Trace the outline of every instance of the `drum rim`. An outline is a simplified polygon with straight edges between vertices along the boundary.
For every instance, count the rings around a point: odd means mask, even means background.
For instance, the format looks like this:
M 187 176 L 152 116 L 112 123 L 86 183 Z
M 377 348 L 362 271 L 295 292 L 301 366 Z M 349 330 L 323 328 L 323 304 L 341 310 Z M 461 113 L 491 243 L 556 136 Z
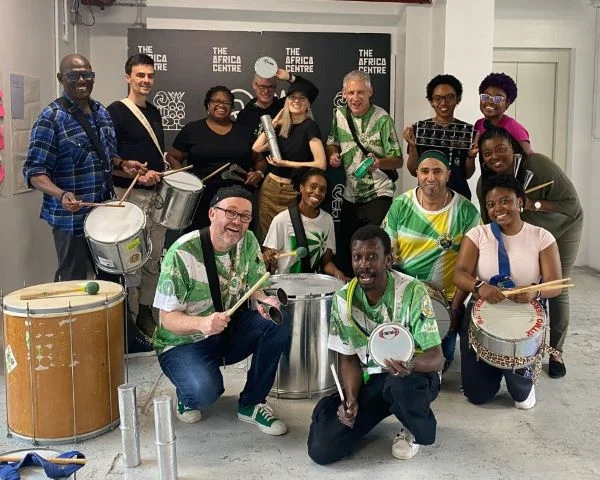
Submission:
M 546 315 L 542 306 L 534 300 L 528 303 L 528 304 L 532 306 L 536 312 L 542 311 L 541 319 L 543 322 L 543 326 L 538 330 L 534 332 L 529 336 L 526 336 L 526 332 L 524 332 L 525 336 L 517 339 L 509 339 L 501 337 L 494 333 L 492 333 L 478 325 L 475 320 L 475 312 L 480 310 L 484 302 L 483 298 L 479 298 L 474 304 L 471 313 L 471 324 L 475 327 L 476 331 L 481 333 L 497 341 L 514 344 L 527 343 L 538 337 L 541 334 L 543 334 L 548 326 L 548 320 Z
M 70 312 L 76 312 L 87 311 L 100 309 L 106 305 L 107 308 L 118 304 L 123 300 L 125 295 L 123 289 L 110 297 L 106 296 L 99 297 L 99 301 L 83 305 L 79 305 L 71 307 Z M 9 313 L 35 315 L 44 315 L 58 313 L 64 313 L 69 311 L 69 307 L 51 308 L 42 309 L 38 308 L 18 307 L 7 305 L 5 299 L 2 301 L 2 311 Z M 68 299 L 68 297 L 57 297 Z
M 283 288 L 275 284 L 274 281 L 278 278 L 287 277 L 294 278 L 300 276 L 309 276 L 312 278 L 319 278 L 338 283 L 339 287 L 332 291 L 326 293 L 310 294 L 299 294 L 295 295 L 286 293 L 289 299 L 304 300 L 309 300 L 317 298 L 321 298 L 333 295 L 344 286 L 343 282 L 335 277 L 326 274 L 314 273 L 285 273 L 281 274 L 275 274 L 270 276 L 269 280 L 274 283 L 265 288 L 264 289 L 265 292 L 273 292 L 278 288 Z
M 385 365 L 379 362 L 373 354 L 373 351 L 371 347 L 373 338 L 375 333 L 380 330 L 391 326 L 396 327 L 406 332 L 412 340 L 411 345 L 411 352 L 408 358 L 409 361 L 415 354 L 415 349 L 414 338 L 410 332 L 407 327 L 404 326 L 397 323 L 390 322 L 386 322 L 379 325 L 372 330 L 369 336 L 367 344 L 368 349 L 374 361 L 380 366 L 385 368 Z

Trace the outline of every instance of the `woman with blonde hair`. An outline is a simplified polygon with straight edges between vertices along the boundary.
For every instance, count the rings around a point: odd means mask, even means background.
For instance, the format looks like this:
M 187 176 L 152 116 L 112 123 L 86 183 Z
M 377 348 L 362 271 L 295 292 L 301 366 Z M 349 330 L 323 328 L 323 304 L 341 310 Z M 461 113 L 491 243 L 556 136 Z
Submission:
M 261 232 L 263 236 L 268 232 L 272 219 L 279 213 L 287 209 L 290 203 L 296 199 L 296 193 L 291 179 L 293 170 L 304 167 L 326 169 L 326 158 L 319 127 L 312 117 L 310 106 L 318 94 L 318 90 L 313 84 L 305 83 L 293 83 L 288 89 L 284 107 L 272 121 L 277 137 L 277 141 L 282 159 L 277 159 L 270 155 L 266 157 L 270 167 L 270 172 L 265 178 L 259 193 L 259 215 Z M 264 132 L 259 135 L 252 148 L 254 152 L 262 153 L 269 150 L 269 142 Z

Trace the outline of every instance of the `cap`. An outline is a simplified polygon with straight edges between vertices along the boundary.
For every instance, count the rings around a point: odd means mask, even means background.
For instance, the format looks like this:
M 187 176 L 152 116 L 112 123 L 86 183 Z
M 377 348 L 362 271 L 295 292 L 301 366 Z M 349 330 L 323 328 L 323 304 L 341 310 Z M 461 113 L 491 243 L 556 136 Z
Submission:
M 253 197 L 251 193 L 240 185 L 234 185 L 220 188 L 212 199 L 210 205 L 212 207 L 224 199 L 234 197 L 246 199 L 252 203 Z
M 311 104 L 314 102 L 317 97 L 319 92 L 318 88 L 313 85 L 314 84 L 306 83 L 300 80 L 297 80 L 288 87 L 286 95 L 289 95 L 295 92 L 303 93 L 308 99 Z

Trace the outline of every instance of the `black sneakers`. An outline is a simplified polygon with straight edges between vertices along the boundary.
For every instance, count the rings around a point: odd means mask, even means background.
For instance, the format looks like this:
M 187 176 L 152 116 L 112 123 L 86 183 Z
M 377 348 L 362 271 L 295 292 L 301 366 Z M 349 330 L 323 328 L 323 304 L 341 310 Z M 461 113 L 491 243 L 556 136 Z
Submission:
M 147 356 L 152 356 L 156 354 L 151 342 L 139 331 L 135 338 L 130 343 L 127 349 L 126 356 L 128 359 L 133 358 Z
M 136 321 L 136 325 L 141 332 L 149 338 L 153 337 L 156 326 L 153 315 L 152 308 L 149 306 L 140 304 L 138 313 Z

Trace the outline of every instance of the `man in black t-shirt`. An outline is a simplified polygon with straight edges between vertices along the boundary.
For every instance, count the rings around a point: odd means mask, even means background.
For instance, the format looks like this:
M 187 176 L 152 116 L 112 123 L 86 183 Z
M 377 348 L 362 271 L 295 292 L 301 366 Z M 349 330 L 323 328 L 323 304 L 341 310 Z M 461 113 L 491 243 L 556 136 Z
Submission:
M 164 149 L 164 134 L 161 115 L 158 109 L 146 100 L 154 84 L 155 69 L 153 59 L 147 55 L 138 54 L 129 58 L 125 65 L 125 77 L 129 87 L 129 93 L 127 98 L 112 103 L 108 108 L 116 132 L 118 153 L 122 159 L 135 159 L 147 164 L 148 172 L 140 177 L 127 199 L 146 211 L 152 196 L 154 187 L 161 179 L 160 173 L 165 170 L 163 155 Z M 152 336 L 155 326 L 151 307 L 156 289 L 160 268 L 160 260 L 165 238 L 166 228 L 154 222 L 150 217 L 146 215 L 146 230 L 152 244 L 152 252 L 150 257 L 138 271 L 125 276 L 129 294 L 128 301 L 130 310 L 139 329 L 147 335 Z M 121 198 L 133 179 L 120 176 L 116 173 L 113 177 L 116 194 Z
M 254 138 L 258 137 L 261 130 L 260 117 L 267 114 L 273 119 L 283 107 L 286 98 L 275 97 L 275 93 L 277 86 L 277 80 L 286 81 L 291 84 L 298 82 L 308 84 L 314 87 L 313 83 L 298 75 L 294 75 L 286 70 L 282 69 L 278 69 L 274 77 L 266 79 L 255 74 L 252 84 L 252 87 L 256 96 L 246 104 L 244 108 L 239 112 L 236 119 L 236 123 L 249 126 L 254 132 Z

